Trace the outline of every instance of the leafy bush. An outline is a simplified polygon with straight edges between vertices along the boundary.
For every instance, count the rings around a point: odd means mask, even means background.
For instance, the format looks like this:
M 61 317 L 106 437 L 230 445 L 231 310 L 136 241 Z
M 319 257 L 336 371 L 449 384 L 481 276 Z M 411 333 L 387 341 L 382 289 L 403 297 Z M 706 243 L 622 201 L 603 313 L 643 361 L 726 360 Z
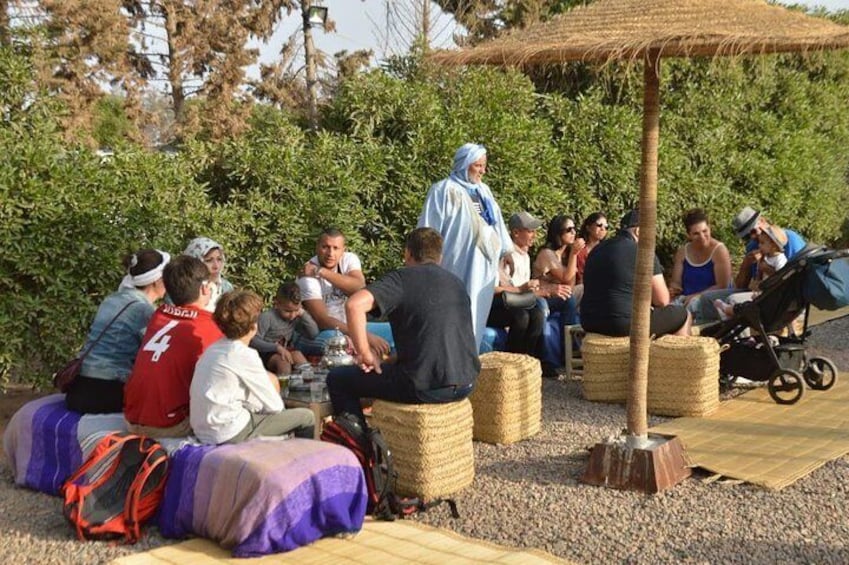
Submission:
M 733 254 L 743 252 L 730 227 L 730 218 L 746 204 L 761 210 L 774 222 L 804 234 L 810 241 L 829 243 L 837 239 L 845 211 L 829 203 L 844 201 L 848 195 L 846 182 L 847 158 L 845 151 L 849 122 L 838 101 L 845 99 L 849 58 L 843 53 L 800 55 L 786 55 L 726 61 L 676 61 L 665 64 L 662 106 L 659 202 L 661 248 L 668 254 L 682 238 L 681 213 L 697 205 L 709 211 L 717 237 L 726 242 Z
M 171 251 L 181 248 L 188 234 L 197 233 L 211 215 L 203 187 L 192 178 L 184 161 L 138 150 L 120 152 L 106 161 L 82 147 L 67 147 L 61 141 L 53 118 L 58 112 L 44 96 L 32 90 L 25 72 L 13 75 L 7 71 L 23 64 L 21 59 L 8 51 L 0 51 L 0 75 L 9 87 L 3 102 L 7 118 L 0 123 L 0 150 L 5 156 L 0 167 L 0 239 L 5 242 L 0 264 L 0 328 L 5 337 L 0 352 L 0 374 L 5 381 L 12 371 L 24 378 L 38 377 L 43 379 L 81 345 L 95 309 L 105 295 L 117 288 L 122 275 L 121 257 L 137 248 L 151 246 Z
M 608 214 L 612 224 L 638 200 L 642 87 L 637 71 L 627 67 L 582 74 L 583 80 L 564 93 L 538 93 L 528 78 L 516 72 L 487 69 L 431 69 L 413 58 L 388 71 L 377 70 L 345 80 L 324 114 L 324 129 L 317 133 L 304 130 L 294 119 L 270 107 L 254 106 L 250 131 L 224 142 L 189 139 L 174 158 L 124 144 L 108 160 L 62 141 L 57 119 L 65 111 L 50 97 L 34 89 L 27 59 L 7 49 L 0 49 L 0 235 L 5 246 L 0 262 L 0 376 L 45 382 L 48 374 L 79 347 L 98 304 L 121 280 L 121 256 L 144 245 L 179 253 L 190 238 L 205 234 L 226 246 L 229 280 L 270 298 L 279 282 L 292 278 L 314 251 L 316 236 L 324 226 L 338 226 L 348 237 L 349 247 L 361 256 L 368 280 L 400 265 L 404 235 L 415 225 L 428 187 L 448 174 L 455 149 L 470 140 L 489 148 L 489 182 L 506 216 L 523 208 L 544 219 L 565 212 L 579 219 L 598 209 Z M 715 234 L 737 255 L 742 251 L 730 228 L 730 219 L 744 204 L 760 208 L 777 223 L 798 230 L 814 242 L 849 241 L 845 207 L 833 205 L 847 200 L 849 117 L 843 107 L 849 85 L 849 54 L 835 53 L 802 57 L 787 55 L 728 61 L 663 61 L 661 81 L 661 126 L 659 171 L 658 252 L 666 265 L 683 238 L 680 215 L 693 206 L 703 206 L 712 217 Z M 107 139 L 123 126 L 112 105 L 102 133 Z
M 299 269 L 314 253 L 317 236 L 323 227 L 336 226 L 347 235 L 349 248 L 361 253 L 366 264 L 375 259 L 365 251 L 363 236 L 379 222 L 375 210 L 361 204 L 362 194 L 376 191 L 384 176 L 380 147 L 373 143 L 356 141 L 341 135 L 322 133 L 312 137 L 285 121 L 272 120 L 255 124 L 247 135 L 219 145 L 196 148 L 207 160 L 195 174 L 209 182 L 211 201 L 222 212 L 211 233 L 226 247 L 235 282 L 245 284 L 270 297 L 281 280 L 294 277 Z
M 381 223 L 378 229 L 363 237 L 378 255 L 392 255 L 392 261 L 382 261 L 378 266 L 396 264 L 401 252 L 403 235 L 415 226 L 428 188 L 451 172 L 453 153 L 465 142 L 481 143 L 488 148 L 488 172 L 486 179 L 506 216 L 523 208 L 546 218 L 565 205 L 567 198 L 560 185 L 559 158 L 550 140 L 551 124 L 538 110 L 537 97 L 529 80 L 520 74 L 487 69 L 448 70 L 420 69 L 405 80 L 377 71 L 358 76 L 344 85 L 327 116 L 328 127 L 364 143 L 380 143 L 385 161 L 385 178 L 378 190 L 363 194 L 362 205 L 376 211 Z

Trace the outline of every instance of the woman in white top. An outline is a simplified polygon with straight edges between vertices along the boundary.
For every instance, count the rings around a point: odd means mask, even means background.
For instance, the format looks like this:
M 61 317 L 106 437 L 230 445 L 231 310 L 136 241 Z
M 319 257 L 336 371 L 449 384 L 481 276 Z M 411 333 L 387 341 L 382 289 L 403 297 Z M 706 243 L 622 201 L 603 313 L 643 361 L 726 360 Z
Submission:
M 278 436 L 293 432 L 297 437 L 312 438 L 315 424 L 313 413 L 307 408 L 284 409 L 276 376 L 265 370 L 258 352 L 247 345 L 257 332 L 257 321 L 264 304 L 259 296 L 249 291 L 234 291 L 223 295 L 218 302 L 213 316 L 225 336 L 207 349 L 197 362 L 190 388 L 190 422 L 194 433 L 200 441 L 207 444 L 237 443 L 261 436 Z

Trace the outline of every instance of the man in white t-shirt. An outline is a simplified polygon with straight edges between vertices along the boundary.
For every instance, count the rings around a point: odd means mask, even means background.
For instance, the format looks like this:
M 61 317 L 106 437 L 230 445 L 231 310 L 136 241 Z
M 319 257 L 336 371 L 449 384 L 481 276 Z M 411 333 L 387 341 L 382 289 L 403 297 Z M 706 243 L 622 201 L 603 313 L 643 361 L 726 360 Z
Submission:
M 305 264 L 297 283 L 300 288 L 303 308 L 311 315 L 322 331 L 314 340 L 308 343 L 301 342 L 296 345 L 307 354 L 321 353 L 324 341 L 337 329 L 348 336 L 345 309 L 345 303 L 350 295 L 366 286 L 360 259 L 356 254 L 345 250 L 345 236 L 337 228 L 327 228 L 320 235 L 317 243 L 316 254 Z M 386 338 L 371 332 L 385 327 L 388 331 L 388 324 L 369 324 L 368 342 L 373 352 L 381 356 L 388 355 L 391 348 Z M 379 332 L 391 340 L 391 333 Z

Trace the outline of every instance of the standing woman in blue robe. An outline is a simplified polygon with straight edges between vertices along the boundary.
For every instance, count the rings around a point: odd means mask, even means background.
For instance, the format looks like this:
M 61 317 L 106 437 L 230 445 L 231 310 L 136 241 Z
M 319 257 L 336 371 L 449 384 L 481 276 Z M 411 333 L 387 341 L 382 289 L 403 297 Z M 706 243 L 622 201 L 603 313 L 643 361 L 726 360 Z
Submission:
M 486 170 L 486 149 L 481 145 L 466 143 L 455 152 L 452 171 L 447 178 L 432 185 L 428 191 L 418 223 L 418 227 L 430 227 L 438 231 L 444 239 L 442 266 L 463 281 L 470 298 L 475 337 L 479 349 L 482 341 L 499 271 L 499 262 L 502 257 L 508 258 L 513 246 L 499 207 L 490 189 L 481 179 Z

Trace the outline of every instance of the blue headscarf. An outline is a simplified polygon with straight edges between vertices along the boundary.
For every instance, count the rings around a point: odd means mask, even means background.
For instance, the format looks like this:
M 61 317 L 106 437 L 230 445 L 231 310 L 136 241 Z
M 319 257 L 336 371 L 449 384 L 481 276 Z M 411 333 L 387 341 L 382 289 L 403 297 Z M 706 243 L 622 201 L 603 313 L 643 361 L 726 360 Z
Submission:
M 481 204 L 481 216 L 490 226 L 495 225 L 495 218 L 494 209 L 491 201 L 480 192 L 479 185 L 471 182 L 468 178 L 468 170 L 471 165 L 486 155 L 486 149 L 481 145 L 470 143 L 466 143 L 457 150 L 454 156 L 453 169 L 450 175 L 451 180 L 464 187 L 471 196 L 477 196 Z

